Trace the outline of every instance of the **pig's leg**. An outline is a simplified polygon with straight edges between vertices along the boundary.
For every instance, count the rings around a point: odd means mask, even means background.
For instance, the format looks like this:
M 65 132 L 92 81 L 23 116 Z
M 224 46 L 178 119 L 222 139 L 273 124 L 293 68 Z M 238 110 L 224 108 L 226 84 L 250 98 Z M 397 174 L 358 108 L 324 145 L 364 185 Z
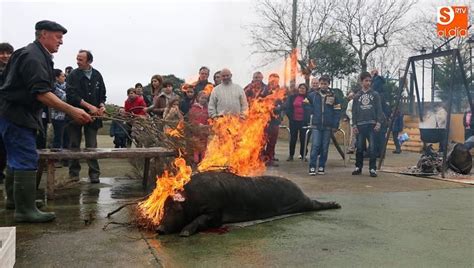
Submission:
M 203 214 L 194 219 L 191 223 L 185 226 L 180 233 L 180 236 L 185 237 L 187 237 L 196 233 L 197 231 L 208 228 L 212 218 L 211 216 L 207 214 Z
M 313 206 L 313 210 L 317 211 L 319 210 L 334 209 L 338 209 L 342 207 L 337 203 L 335 202 L 320 202 L 316 200 L 312 200 Z

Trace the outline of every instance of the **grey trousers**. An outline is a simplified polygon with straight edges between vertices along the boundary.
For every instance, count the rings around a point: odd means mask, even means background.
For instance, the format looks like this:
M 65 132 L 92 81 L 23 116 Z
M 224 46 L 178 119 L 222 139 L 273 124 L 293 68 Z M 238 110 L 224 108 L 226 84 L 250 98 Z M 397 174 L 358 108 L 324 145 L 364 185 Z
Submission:
M 84 129 L 85 147 L 88 148 L 97 148 L 97 133 L 98 129 L 89 125 L 81 126 L 73 123 L 69 125 L 68 130 L 70 142 L 70 149 L 72 150 L 81 148 L 80 147 L 82 136 L 82 129 Z M 100 168 L 97 159 L 91 159 L 86 161 L 89 167 L 89 178 L 99 178 L 100 174 Z M 69 173 L 70 177 L 75 177 L 79 176 L 81 168 L 79 160 L 70 160 Z

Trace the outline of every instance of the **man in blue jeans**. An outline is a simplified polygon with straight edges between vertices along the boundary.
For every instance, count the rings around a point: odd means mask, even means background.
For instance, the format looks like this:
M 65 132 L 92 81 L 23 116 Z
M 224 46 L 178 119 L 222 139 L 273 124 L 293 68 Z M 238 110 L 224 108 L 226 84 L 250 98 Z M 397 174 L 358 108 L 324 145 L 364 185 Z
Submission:
M 320 77 L 319 81 L 320 91 L 311 92 L 308 97 L 308 100 L 311 106 L 312 120 L 311 124 L 317 128 L 313 129 L 312 138 L 312 146 L 310 156 L 309 171 L 309 175 L 313 176 L 317 174 L 321 175 L 325 175 L 325 167 L 328 155 L 328 151 L 331 133 L 338 129 L 340 117 L 341 109 L 340 101 L 330 87 L 329 89 L 330 80 L 329 76 L 325 75 Z M 318 160 L 319 155 L 319 165 L 316 167 Z
M 41 111 L 45 105 L 67 113 L 75 121 L 82 124 L 92 122 L 91 116 L 81 109 L 76 108 L 62 101 L 52 93 L 54 80 L 52 54 L 58 51 L 59 46 L 63 44 L 62 37 L 67 31 L 63 26 L 51 21 L 39 21 L 35 27 L 36 40 L 32 43 L 15 51 L 5 69 L 4 76 L 4 83 L 0 88 L 0 136 L 4 144 L 7 156 L 7 171 L 5 179 L 6 209 L 15 209 L 14 218 L 16 222 L 48 222 L 55 219 L 55 214 L 38 210 L 36 206 L 36 172 L 38 165 L 38 154 L 36 150 L 36 130 L 43 130 L 41 115 Z
M 377 177 L 376 168 L 375 136 L 380 130 L 384 118 L 382 108 L 380 95 L 370 87 L 371 83 L 371 75 L 367 72 L 363 72 L 360 76 L 360 80 L 362 88 L 354 97 L 352 111 L 352 125 L 353 131 L 357 136 L 357 145 L 355 170 L 352 173 L 352 175 L 360 175 L 362 171 L 364 150 L 367 140 L 369 143 L 368 149 L 369 155 L 369 171 L 371 177 Z

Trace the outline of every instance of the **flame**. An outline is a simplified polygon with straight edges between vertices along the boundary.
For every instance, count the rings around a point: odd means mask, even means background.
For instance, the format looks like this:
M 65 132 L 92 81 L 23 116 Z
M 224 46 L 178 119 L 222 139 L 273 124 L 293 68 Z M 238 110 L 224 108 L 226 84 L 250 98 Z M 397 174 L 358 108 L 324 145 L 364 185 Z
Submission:
M 258 98 L 250 102 L 249 109 L 245 119 L 239 117 L 234 115 L 227 115 L 219 118 L 211 123 L 214 135 L 208 145 L 205 157 L 197 168 L 200 172 L 225 168 L 236 174 L 244 176 L 254 176 L 263 174 L 265 170 L 265 164 L 261 158 L 261 153 L 265 143 L 265 127 L 270 120 L 274 109 L 275 102 L 284 98 L 285 94 L 285 89 L 277 89 L 271 94 L 263 98 Z
M 205 95 L 210 96 L 211 92 L 213 91 L 214 87 L 212 84 L 208 84 L 204 87 L 203 91 L 207 94 Z
M 298 49 L 296 48 L 297 49 L 293 49 L 291 53 L 283 60 L 281 64 L 278 64 L 277 68 L 273 69 L 269 69 L 271 70 L 265 72 L 266 77 L 269 77 L 270 74 L 275 73 L 279 74 L 280 78 L 280 80 L 284 86 L 286 86 L 288 81 L 290 81 L 293 76 L 296 80 L 296 75 L 302 74 L 302 70 L 298 70 Z M 291 66 L 294 66 L 294 72 L 292 72 L 292 70 Z
M 298 58 L 298 49 L 294 48 L 291 53 L 289 58 L 290 62 L 290 80 L 294 80 L 296 79 L 296 75 L 298 71 L 298 66 L 297 62 Z M 286 71 L 288 71 L 287 69 Z
M 244 118 L 230 115 L 224 116 L 212 122 L 212 128 L 214 135 L 208 145 L 206 155 L 198 168 L 199 172 L 227 168 L 236 174 L 246 176 L 261 175 L 265 170 L 265 164 L 261 158 L 261 153 L 265 143 L 265 129 L 272 116 L 276 101 L 284 99 L 285 89 L 277 89 L 265 97 L 252 100 L 249 104 L 249 110 Z M 181 155 L 174 160 L 171 168 L 172 172 L 165 170 L 163 175 L 157 178 L 156 187 L 150 196 L 144 201 L 137 205 L 138 217 L 145 222 L 145 226 L 150 227 L 158 226 L 164 215 L 164 204 L 169 197 L 179 199 L 183 197 L 178 194 L 184 189 L 184 185 L 191 180 L 192 168 L 187 165 L 185 159 Z M 184 137 L 184 122 L 180 121 L 175 129 L 169 128 L 165 134 L 175 137 Z
M 185 127 L 184 120 L 180 120 L 176 127 L 177 128 L 165 128 L 164 131 L 166 135 L 173 137 L 180 138 L 184 138 L 184 129 Z
M 167 169 L 162 176 L 157 178 L 156 183 L 156 187 L 148 199 L 139 203 L 138 208 L 139 215 L 149 223 L 154 226 L 158 226 L 164 215 L 164 205 L 168 197 L 173 197 L 184 189 L 184 185 L 190 181 L 192 170 L 190 166 L 186 165 L 185 159 L 180 156 L 173 161 L 171 169 L 175 170 L 172 175 Z

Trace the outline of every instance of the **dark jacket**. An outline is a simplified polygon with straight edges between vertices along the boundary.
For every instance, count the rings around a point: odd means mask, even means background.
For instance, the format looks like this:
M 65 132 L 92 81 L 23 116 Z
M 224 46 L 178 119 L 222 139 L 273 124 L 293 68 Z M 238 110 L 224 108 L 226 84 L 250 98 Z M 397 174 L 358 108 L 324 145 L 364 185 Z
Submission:
M 81 69 L 74 69 L 67 77 L 66 83 L 67 87 L 66 88 L 67 102 L 75 107 L 84 108 L 80 106 L 80 102 L 83 100 L 94 106 L 98 107 L 101 103 L 105 104 L 106 98 L 106 90 L 104 82 L 101 73 L 92 67 L 92 73 L 90 81 Z M 98 128 L 102 127 L 102 121 L 96 119 L 91 123 L 94 127 Z
M 385 83 L 385 79 L 381 76 L 379 75 L 375 75 L 372 80 L 372 89 L 380 94 L 383 94 L 383 87 Z
M 293 103 L 297 95 L 298 94 L 293 94 L 288 97 L 284 107 L 285 107 L 285 112 L 288 117 L 289 121 L 293 121 L 294 106 Z M 309 125 L 310 119 L 312 112 L 311 108 L 312 106 L 308 103 L 303 103 L 304 114 L 304 118 L 303 121 L 305 125 Z M 304 97 L 307 98 L 307 96 Z
M 196 97 L 200 91 L 202 91 L 208 84 L 212 85 L 214 85 L 206 80 L 202 80 L 204 81 L 198 81 L 194 87 L 194 96 Z
M 330 88 L 326 94 L 321 90 L 318 92 L 311 92 L 308 97 L 311 107 L 312 121 L 311 123 L 319 129 L 328 128 L 338 129 L 341 113 L 341 101 Z
M 153 103 L 154 94 L 152 88 L 151 83 L 143 88 L 143 95 L 142 95 L 147 106 L 148 107 L 152 105 Z
M 4 80 L 3 75 L 4 67 L 6 66 L 1 67 L 3 66 L 0 66 L 0 87 L 2 85 Z
M 128 134 L 131 130 L 130 125 L 125 122 L 121 121 L 113 120 L 109 131 L 110 131 L 110 136 L 113 137 L 122 137 L 120 138 L 128 137 Z
M 403 131 L 404 124 L 403 119 L 403 114 L 402 114 L 399 112 L 395 112 L 393 122 L 393 127 L 392 131 L 395 132 L 399 132 Z
M 189 112 L 194 102 L 195 98 L 188 98 L 187 96 L 183 96 L 185 97 L 181 100 L 180 105 L 179 107 L 181 112 L 185 115 Z
M 53 68 L 53 63 L 51 55 L 37 40 L 28 45 L 15 51 L 12 55 L 4 71 L 4 82 L 0 89 L 0 115 L 20 126 L 33 129 L 42 129 L 41 116 L 41 112 L 44 105 L 36 99 L 37 94 L 41 93 L 52 92 L 54 79 Z
M 384 114 L 382 108 L 380 95 L 374 90 L 371 89 L 364 93 L 361 89 L 355 96 L 353 102 L 352 112 L 353 126 L 369 124 L 382 124 L 384 121 Z
M 250 82 L 244 89 L 244 91 L 247 98 L 247 100 L 249 103 L 251 99 L 254 99 L 258 97 L 262 97 L 262 96 L 267 90 L 267 85 L 262 82 L 258 83 Z

